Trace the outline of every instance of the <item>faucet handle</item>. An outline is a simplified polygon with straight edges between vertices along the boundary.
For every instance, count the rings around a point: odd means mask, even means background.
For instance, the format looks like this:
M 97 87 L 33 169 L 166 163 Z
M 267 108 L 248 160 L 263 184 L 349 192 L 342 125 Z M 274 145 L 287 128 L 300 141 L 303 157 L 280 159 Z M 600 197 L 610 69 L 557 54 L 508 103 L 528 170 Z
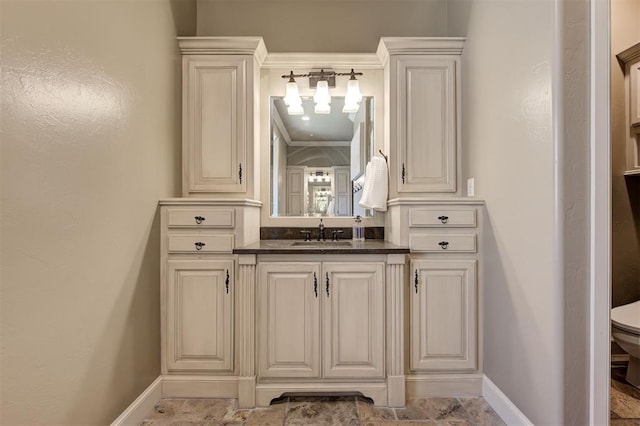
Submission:
M 337 241 L 339 240 L 338 235 L 339 234 L 343 233 L 345 231 L 337 229 L 334 229 L 330 232 L 332 232 L 332 241 Z
M 304 234 L 304 241 L 311 241 L 311 231 L 309 230 L 301 230 L 300 233 Z

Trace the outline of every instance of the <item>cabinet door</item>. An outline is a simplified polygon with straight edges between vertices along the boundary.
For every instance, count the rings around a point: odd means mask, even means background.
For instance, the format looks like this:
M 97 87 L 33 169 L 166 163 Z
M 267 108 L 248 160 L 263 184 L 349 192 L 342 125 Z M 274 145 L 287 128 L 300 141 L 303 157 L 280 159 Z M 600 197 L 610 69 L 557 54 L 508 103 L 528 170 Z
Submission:
M 323 284 L 322 288 L 324 337 L 323 364 L 324 377 L 384 377 L 384 263 L 323 263 Z
M 305 167 L 291 166 L 287 168 L 287 214 L 291 216 L 297 216 L 305 214 L 305 206 L 304 173 Z
M 247 105 L 247 83 L 247 69 L 252 66 L 252 59 L 248 57 L 219 55 L 215 57 L 185 57 L 183 69 L 186 93 L 183 105 L 183 139 L 183 169 L 184 195 L 213 192 L 245 192 L 250 170 L 246 161 L 247 139 L 247 116 L 249 105 Z
M 234 264 L 233 260 L 168 260 L 166 301 L 167 317 L 166 359 L 168 371 L 201 370 L 224 372 L 233 372 L 233 286 Z
M 320 378 L 320 324 L 319 320 L 320 288 L 320 264 L 299 262 L 294 263 L 274 262 L 267 262 L 259 264 L 258 320 L 259 334 L 258 353 L 259 377 L 296 378 Z
M 398 119 L 396 128 L 399 153 L 397 166 L 398 174 L 398 192 L 457 192 L 457 165 L 456 68 L 456 59 L 444 57 L 416 57 L 408 55 L 398 59 L 397 65 L 398 79 Z
M 477 355 L 477 303 L 476 260 L 471 260 L 412 260 L 410 296 L 411 315 L 410 330 L 411 342 L 410 365 L 412 370 L 475 370 Z
M 352 215 L 352 185 L 350 177 L 350 167 L 334 166 L 334 214 L 338 216 L 348 216 Z

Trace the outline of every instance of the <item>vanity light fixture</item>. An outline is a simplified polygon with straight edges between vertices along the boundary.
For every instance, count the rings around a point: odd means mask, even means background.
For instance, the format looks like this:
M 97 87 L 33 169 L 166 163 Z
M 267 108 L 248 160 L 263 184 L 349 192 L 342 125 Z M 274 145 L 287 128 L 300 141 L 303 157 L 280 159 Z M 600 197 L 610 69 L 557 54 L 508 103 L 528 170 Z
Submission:
M 326 71 L 322 68 L 319 72 L 313 71 L 306 74 L 295 74 L 291 70 L 289 75 L 284 75 L 280 77 L 288 79 L 285 96 L 284 100 L 290 115 L 303 114 L 304 112 L 301 99 L 295 78 L 305 77 L 309 77 L 309 88 L 316 88 L 314 99 L 315 104 L 314 111 L 317 114 L 330 114 L 331 97 L 329 93 L 329 87 L 335 87 L 335 80 L 336 76 L 349 76 L 350 78 L 347 84 L 347 92 L 345 96 L 345 104 L 343 110 L 346 113 L 357 112 L 362 97 L 356 77 L 364 74 L 360 72 L 356 73 L 353 68 L 349 73 L 338 73 L 334 71 Z
M 299 115 L 304 114 L 304 110 L 302 106 L 302 100 L 299 94 L 299 91 L 292 70 L 289 76 L 288 75 L 289 80 L 286 85 L 286 89 L 284 101 L 287 106 L 287 110 L 290 115 Z

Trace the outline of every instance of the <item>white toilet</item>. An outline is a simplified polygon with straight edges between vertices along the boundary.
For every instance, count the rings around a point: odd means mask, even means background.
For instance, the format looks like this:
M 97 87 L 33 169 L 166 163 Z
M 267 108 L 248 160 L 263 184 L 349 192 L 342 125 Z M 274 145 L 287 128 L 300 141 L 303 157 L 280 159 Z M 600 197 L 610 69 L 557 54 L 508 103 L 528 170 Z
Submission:
M 632 303 L 616 307 L 611 310 L 612 335 L 615 341 L 630 355 L 630 359 L 626 377 L 627 382 L 639 388 L 640 388 L 640 300 Z

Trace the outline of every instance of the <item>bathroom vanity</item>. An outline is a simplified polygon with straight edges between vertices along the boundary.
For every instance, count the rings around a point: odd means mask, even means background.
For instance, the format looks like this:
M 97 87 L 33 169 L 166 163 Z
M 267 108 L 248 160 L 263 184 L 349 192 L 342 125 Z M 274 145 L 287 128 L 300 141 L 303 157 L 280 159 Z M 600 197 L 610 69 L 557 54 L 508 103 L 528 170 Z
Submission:
M 285 393 L 361 393 L 382 406 L 402 407 L 408 397 L 480 395 L 482 378 L 482 309 L 482 201 L 461 197 L 460 118 L 460 60 L 464 38 L 382 38 L 376 54 L 269 54 L 260 37 L 192 37 L 180 39 L 183 61 L 183 198 L 160 200 L 162 282 L 161 286 L 162 390 L 164 397 L 238 397 L 240 407 L 265 406 Z M 334 153 L 330 165 L 291 164 L 296 156 L 302 158 L 319 149 L 293 137 L 278 122 L 288 119 L 273 98 L 284 96 L 284 76 L 292 69 L 308 72 L 320 66 L 342 72 L 354 67 L 365 72 L 359 79 L 367 110 L 351 115 L 356 134 L 348 142 L 353 164 L 338 164 Z M 389 197 L 387 212 L 362 211 L 364 226 L 384 229 L 384 239 L 324 241 L 306 241 L 297 229 L 317 229 L 321 218 L 328 231 L 351 226 L 357 209 L 358 185 L 366 160 L 380 151 L 388 153 Z M 261 229 L 295 229 L 284 239 L 260 239 Z M 313 204 L 328 192 L 336 197 L 333 215 Z M 285 143 L 300 147 L 287 159 L 276 151 Z M 343 141 L 333 141 L 332 153 L 340 152 Z M 346 88 L 346 82 L 336 81 L 336 91 Z

